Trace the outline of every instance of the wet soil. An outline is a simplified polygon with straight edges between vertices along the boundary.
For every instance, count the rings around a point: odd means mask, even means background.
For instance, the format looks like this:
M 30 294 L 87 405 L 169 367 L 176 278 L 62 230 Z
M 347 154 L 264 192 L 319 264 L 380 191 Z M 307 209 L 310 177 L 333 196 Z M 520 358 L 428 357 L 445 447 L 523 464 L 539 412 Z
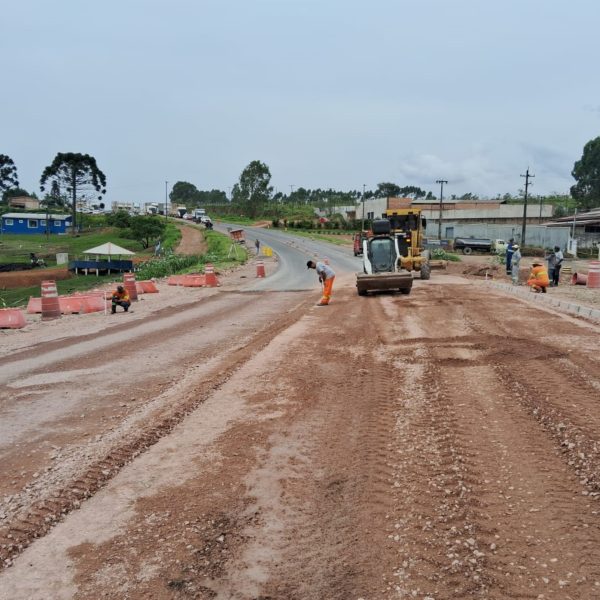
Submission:
M 197 301 L 114 326 L 91 337 L 70 335 L 58 351 L 51 339 L 0 359 L 0 366 L 9 370 L 0 398 L 2 430 L 0 493 L 0 551 L 6 567 L 0 575 L 0 598 L 74 598 L 405 599 L 532 598 L 560 600 L 600 596 L 600 416 L 600 329 L 592 324 L 548 312 L 456 275 L 434 273 L 431 282 L 416 281 L 410 297 L 387 294 L 358 298 L 351 279 L 340 278 L 330 307 L 315 307 L 315 293 L 240 293 L 230 288 L 197 296 Z

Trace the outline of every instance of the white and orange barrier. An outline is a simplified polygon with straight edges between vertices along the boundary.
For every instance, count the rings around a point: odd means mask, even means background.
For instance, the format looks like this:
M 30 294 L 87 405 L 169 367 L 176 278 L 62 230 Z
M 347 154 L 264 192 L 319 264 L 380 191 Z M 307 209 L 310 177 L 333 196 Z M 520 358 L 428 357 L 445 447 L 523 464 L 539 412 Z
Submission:
M 266 277 L 264 262 L 264 261 L 260 260 L 256 260 L 256 277 L 258 278 L 262 278 Z
M 123 273 L 123 284 L 129 296 L 131 302 L 138 301 L 138 296 L 136 286 L 135 275 L 134 273 Z
M 221 286 L 219 282 L 214 271 L 214 266 L 210 263 L 205 264 L 205 274 L 206 286 L 210 287 L 214 287 Z
M 144 281 L 136 281 L 136 289 L 138 294 L 147 293 L 158 293 L 159 291 L 154 281 L 150 280 Z
M 23 328 L 26 324 L 26 320 L 24 315 L 22 311 L 17 309 L 8 308 L 10 309 L 0 309 L 0 329 L 4 328 L 9 329 L 18 329 Z
M 587 277 L 587 288 L 600 288 L 600 261 L 590 261 Z
M 42 320 L 48 320 L 62 317 L 61 316 L 61 311 L 57 289 L 55 281 L 42 281 L 41 286 L 41 308 Z

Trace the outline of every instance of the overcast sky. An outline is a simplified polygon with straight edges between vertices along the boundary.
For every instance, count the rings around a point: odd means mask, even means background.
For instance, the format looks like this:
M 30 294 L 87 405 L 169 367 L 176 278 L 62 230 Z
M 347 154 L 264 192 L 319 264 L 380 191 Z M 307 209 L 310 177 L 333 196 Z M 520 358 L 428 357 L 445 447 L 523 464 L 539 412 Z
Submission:
M 3 67 L 0 120 L 0 152 L 14 158 L 22 187 L 39 193 L 39 176 L 58 151 L 93 154 L 107 178 L 107 201 L 162 201 L 166 182 L 189 181 L 201 189 L 230 189 L 250 160 L 261 160 L 270 167 L 274 187 L 288 194 L 291 186 L 312 188 L 371 189 L 384 180 L 438 191 L 435 179 L 448 179 L 445 195 L 472 192 L 486 197 L 520 190 L 527 167 L 536 175 L 532 195 L 567 191 L 574 182 L 569 173 L 587 141 L 600 135 L 599 33 L 600 7 L 598 0 L 329 0 L 55 0 L 2 0 L 0 44 Z

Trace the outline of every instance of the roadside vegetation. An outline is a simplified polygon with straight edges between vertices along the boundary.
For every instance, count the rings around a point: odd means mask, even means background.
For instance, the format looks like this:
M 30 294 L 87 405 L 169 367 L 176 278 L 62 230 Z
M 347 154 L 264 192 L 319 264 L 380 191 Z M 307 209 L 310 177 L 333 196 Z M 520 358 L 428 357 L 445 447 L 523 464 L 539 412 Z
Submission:
M 236 253 L 230 256 L 231 240 L 228 236 L 209 230 L 203 231 L 209 249 L 205 254 L 196 256 L 178 255 L 174 250 L 181 237 L 181 232 L 171 220 L 160 220 L 164 227 L 161 242 L 161 255 L 154 257 L 154 240 L 146 248 L 140 240 L 131 239 L 130 227 L 109 226 L 105 216 L 86 217 L 82 221 L 83 231 L 75 236 L 38 235 L 5 235 L 0 238 L 0 263 L 21 263 L 28 266 L 30 252 L 44 259 L 47 267 L 56 267 L 56 253 L 67 253 L 70 260 L 84 256 L 83 251 L 110 241 L 136 253 L 135 262 L 136 276 L 138 280 L 164 277 L 173 274 L 203 271 L 206 263 L 212 263 L 217 270 L 228 269 L 247 261 L 248 253 L 244 246 L 238 246 Z M 105 276 L 81 275 L 57 281 L 58 293 L 65 294 L 88 290 L 110 282 L 123 280 L 121 274 L 114 273 Z M 13 307 L 25 305 L 31 296 L 40 297 L 40 285 L 8 289 L 0 289 L 0 307 Z M 156 221 L 161 217 L 148 217 Z

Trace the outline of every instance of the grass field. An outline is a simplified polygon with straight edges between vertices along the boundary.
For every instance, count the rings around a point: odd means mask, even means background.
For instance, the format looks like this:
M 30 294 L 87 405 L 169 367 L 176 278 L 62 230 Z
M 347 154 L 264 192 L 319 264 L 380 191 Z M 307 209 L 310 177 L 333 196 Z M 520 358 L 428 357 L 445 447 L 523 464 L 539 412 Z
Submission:
M 243 246 L 238 249 L 238 258 L 228 256 L 231 245 L 231 241 L 228 236 L 212 231 L 204 231 L 208 246 L 207 254 L 195 257 L 181 257 L 186 259 L 178 270 L 166 269 L 162 273 L 159 267 L 156 274 L 149 275 L 159 277 L 176 272 L 195 272 L 201 270 L 207 262 L 213 263 L 217 270 L 227 269 L 243 263 L 247 260 L 248 252 Z M 122 275 L 114 273 L 110 275 L 97 277 L 92 275 L 87 276 L 81 275 L 65 280 L 56 282 L 59 294 L 69 294 L 76 291 L 84 291 L 111 282 L 122 281 Z M 26 304 L 31 296 L 40 297 L 40 285 L 35 286 L 4 290 L 0 290 L 0 308 L 22 306 Z M 115 241 L 114 235 L 110 240 L 98 241 L 98 237 L 88 236 L 84 245 L 83 250 L 108 241 Z M 43 236 L 13 236 L 27 238 L 24 242 L 28 242 L 30 237 L 45 237 Z M 180 231 L 171 225 L 178 235 L 173 238 L 179 240 Z M 117 238 L 117 244 L 127 247 Z M 45 256 L 36 250 L 29 250 L 36 252 L 40 256 Z M 161 263 L 162 259 L 157 259 L 157 263 Z M 15 245 L 18 246 L 19 242 L 15 240 Z M 146 257 L 150 258 L 150 254 L 146 253 Z M 27 260 L 30 258 L 27 250 Z M 17 262 L 11 260 L 3 262 Z M 153 264 L 152 260 L 146 264 Z M 96 242 L 90 241 L 96 238 Z
M 109 227 L 87 232 L 83 232 L 77 236 L 65 235 L 51 235 L 47 240 L 45 235 L 19 234 L 21 235 L 3 234 L 0 238 L 0 263 L 22 263 L 29 264 L 29 256 L 33 251 L 39 258 L 43 258 L 48 266 L 56 265 L 56 253 L 67 253 L 70 260 L 83 256 L 83 251 L 108 242 L 112 242 L 124 248 L 134 252 L 140 257 L 151 256 L 154 248 L 144 249 L 140 242 L 120 236 L 123 230 Z M 176 245 L 182 235 L 173 223 L 168 223 L 162 246 L 167 250 Z
M 343 245 L 347 246 L 352 243 L 350 237 L 353 232 L 346 232 L 342 235 L 333 233 L 328 233 L 325 231 L 321 233 L 317 233 L 308 231 L 305 231 L 289 228 L 285 231 L 287 233 L 310 239 L 329 242 L 335 245 Z

